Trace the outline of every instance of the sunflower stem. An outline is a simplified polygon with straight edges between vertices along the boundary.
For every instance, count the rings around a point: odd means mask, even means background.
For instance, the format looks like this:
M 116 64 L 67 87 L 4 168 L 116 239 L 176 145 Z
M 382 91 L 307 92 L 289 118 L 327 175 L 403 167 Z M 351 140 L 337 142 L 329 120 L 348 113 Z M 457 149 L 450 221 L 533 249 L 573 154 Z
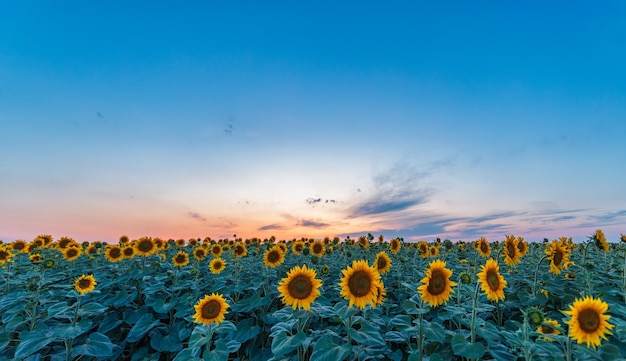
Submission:
M 626 302 L 626 251 L 625 249 L 624 255 L 623 274 L 623 284 L 622 288 L 624 295 L 624 302 Z
M 472 309 L 472 314 L 470 326 L 470 339 L 472 344 L 476 343 L 475 342 L 476 334 L 476 329 L 475 325 L 477 314 L 477 304 L 479 291 L 480 287 L 480 283 L 478 281 L 476 284 L 475 291 L 473 296 Z
M 549 255 L 544 255 L 539 261 L 536 266 L 535 272 L 534 275 L 534 279 L 532 293 L 533 297 L 536 297 L 537 293 L 537 284 L 538 274 L 539 268 L 541 264 L 548 256 Z
M 418 344 L 418 361 L 422 361 L 423 357 L 423 341 L 424 337 L 423 330 L 423 314 L 424 313 L 420 312 L 418 317 L 419 321 L 418 340 L 417 339 Z M 424 308 L 423 307 L 423 301 L 420 297 L 420 309 Z
M 73 339 L 67 339 L 64 341 L 66 348 L 66 361 L 70 361 L 71 359 L 71 352 L 73 344 Z M 74 313 L 72 321 L 72 329 L 76 325 L 78 317 L 78 312 L 80 305 L 82 297 L 79 296 L 75 305 Z

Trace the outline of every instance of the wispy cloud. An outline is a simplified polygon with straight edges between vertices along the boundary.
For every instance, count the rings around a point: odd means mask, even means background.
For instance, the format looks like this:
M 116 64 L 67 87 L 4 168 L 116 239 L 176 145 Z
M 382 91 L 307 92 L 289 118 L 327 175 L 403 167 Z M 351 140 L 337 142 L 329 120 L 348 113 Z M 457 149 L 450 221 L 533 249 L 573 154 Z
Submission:
M 207 220 L 207 219 L 199 214 L 200 213 L 194 212 L 188 212 L 187 215 L 189 217 L 197 220 L 202 222 L 206 222 Z
M 266 225 L 258 228 L 259 231 L 276 230 L 281 230 L 285 229 L 285 227 L 279 224 L 269 224 L 271 225 Z
M 306 220 L 302 219 L 304 220 L 300 220 L 297 225 L 300 226 L 304 227 L 317 228 L 325 228 L 331 225 L 327 223 L 310 220 Z

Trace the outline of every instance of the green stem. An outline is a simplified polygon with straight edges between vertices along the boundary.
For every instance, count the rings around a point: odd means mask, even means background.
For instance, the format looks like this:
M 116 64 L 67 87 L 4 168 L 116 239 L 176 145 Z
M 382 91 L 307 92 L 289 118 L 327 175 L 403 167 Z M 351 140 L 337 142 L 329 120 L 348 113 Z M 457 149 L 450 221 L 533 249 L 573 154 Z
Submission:
M 73 339 L 67 339 L 63 342 L 65 343 L 66 351 L 66 361 L 70 361 L 71 359 L 71 352 L 73 344 Z M 74 316 L 73 314 L 72 325 L 72 329 L 76 325 L 78 318 L 78 311 L 80 307 L 81 299 L 81 297 L 79 296 L 75 305 Z
M 424 313 L 420 312 L 418 317 L 419 321 L 418 340 L 418 361 L 422 361 L 423 357 L 423 339 L 424 341 L 423 327 L 422 322 L 423 324 L 423 314 Z M 420 309 L 423 308 L 423 301 L 424 300 L 420 301 Z
M 534 279 L 532 293 L 533 297 L 536 297 L 537 293 L 537 284 L 538 274 L 539 268 L 541 264 L 548 256 L 549 255 L 544 255 L 537 264 L 536 267 L 534 275 Z
M 470 339 L 472 344 L 476 343 L 475 342 L 476 334 L 476 330 L 475 323 L 477 315 L 477 309 L 478 295 L 480 287 L 480 283 L 478 281 L 476 284 L 475 291 L 473 297 L 472 310 L 472 314 L 470 328 L 471 335 Z

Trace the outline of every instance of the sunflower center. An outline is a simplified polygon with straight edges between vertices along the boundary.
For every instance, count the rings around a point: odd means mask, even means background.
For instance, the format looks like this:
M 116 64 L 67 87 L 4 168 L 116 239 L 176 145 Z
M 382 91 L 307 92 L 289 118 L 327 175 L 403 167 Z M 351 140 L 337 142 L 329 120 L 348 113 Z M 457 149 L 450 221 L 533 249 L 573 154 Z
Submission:
M 557 249 L 554 254 L 553 259 L 553 261 L 554 265 L 559 266 L 561 263 L 563 259 L 563 254 L 561 250 L 559 249 Z
M 182 255 L 177 255 L 176 258 L 176 262 L 179 263 L 184 263 L 186 259 L 184 255 L 180 254 Z
M 440 270 L 432 271 L 428 286 L 427 288 L 430 294 L 436 296 L 443 293 L 446 287 L 446 277 L 444 273 Z
M 589 308 L 579 311 L 578 318 L 579 326 L 583 332 L 588 333 L 593 333 L 599 328 L 600 324 L 600 316 L 596 310 Z
M 244 254 L 243 253 L 243 247 L 239 246 L 238 245 L 235 249 L 235 253 L 238 255 Z
M 76 249 L 72 248 L 70 248 L 67 252 L 67 256 L 70 257 L 75 257 L 77 254 L 78 253 Z
M 546 324 L 543 324 L 541 327 L 541 332 L 544 334 L 551 334 L 555 333 L 556 330 L 550 326 Z
M 123 249 L 123 251 L 124 255 L 128 256 L 133 255 L 134 251 L 131 247 L 127 247 Z
M 313 252 L 316 253 L 321 253 L 322 249 L 322 246 L 319 244 L 314 244 L 313 248 Z
M 307 276 L 303 275 L 298 275 L 290 282 L 288 287 L 290 296 L 297 299 L 306 299 L 311 294 L 313 287 L 311 281 Z
M 508 242 L 510 243 L 507 243 L 507 249 L 509 257 L 513 258 L 514 257 L 516 253 L 516 249 L 514 244 L 512 242 Z
M 87 279 L 80 279 L 78 284 L 79 288 L 85 290 L 83 289 L 88 289 L 91 285 L 91 280 Z
M 114 258 L 119 258 L 121 255 L 121 250 L 117 248 L 113 248 L 110 252 L 110 257 L 116 259 Z
M 303 249 L 302 245 L 298 244 L 295 246 L 295 248 L 297 252 L 301 252 Z
M 381 257 L 379 257 L 377 261 L 377 268 L 380 269 L 385 269 L 385 268 L 387 265 L 387 260 L 385 258 Z
M 364 271 L 356 271 L 350 278 L 348 282 L 348 286 L 351 293 L 357 297 L 361 297 L 368 294 L 371 289 L 371 279 L 370 274 Z
M 148 240 L 143 241 L 139 242 L 138 247 L 138 249 L 142 252 L 149 252 L 152 250 L 153 246 L 152 242 Z
M 494 270 L 490 270 L 487 272 L 486 279 L 489 286 L 492 291 L 496 291 L 499 290 L 500 280 L 498 275 L 496 271 Z
M 280 258 L 279 254 L 275 251 L 271 251 L 268 255 L 268 259 L 269 263 L 274 263 L 278 262 Z
M 485 242 L 481 242 L 480 245 L 480 249 L 482 253 L 487 253 L 488 251 L 488 246 Z
M 215 247 L 213 248 L 212 249 L 212 253 L 216 255 L 219 255 L 221 250 L 221 248 Z
M 216 318 L 219 314 L 221 310 L 221 306 L 219 302 L 216 300 L 211 300 L 203 305 L 201 311 L 202 317 L 206 319 L 211 319 Z
M 5 251 L 0 251 L 0 260 L 4 260 L 8 259 L 9 253 Z
M 214 263 L 214 268 L 217 269 L 221 269 L 222 267 L 222 263 L 219 261 L 218 261 Z

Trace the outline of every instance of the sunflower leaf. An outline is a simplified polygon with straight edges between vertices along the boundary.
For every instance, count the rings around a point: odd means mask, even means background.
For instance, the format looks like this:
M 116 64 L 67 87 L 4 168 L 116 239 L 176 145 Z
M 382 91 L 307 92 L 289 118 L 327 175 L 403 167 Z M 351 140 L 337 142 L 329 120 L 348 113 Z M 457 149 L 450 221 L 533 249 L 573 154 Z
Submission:
M 271 348 L 273 353 L 276 358 L 289 353 L 295 350 L 304 342 L 307 337 L 304 332 L 299 332 L 292 336 L 287 335 L 286 331 L 282 331 L 277 333 L 274 337 L 272 341 Z
M 135 342 L 139 340 L 149 331 L 153 328 L 160 324 L 160 320 L 154 320 L 152 313 L 146 313 L 136 322 L 130 330 L 126 338 L 126 342 Z
M 316 342 L 313 348 L 313 353 L 311 354 L 310 361 L 340 361 L 344 360 L 351 354 L 352 350 L 352 346 L 348 344 L 338 345 L 334 343 L 332 335 L 324 335 Z
M 73 354 L 78 355 L 90 356 L 100 358 L 104 358 L 112 356 L 115 348 L 119 347 L 111 342 L 108 336 L 98 332 L 95 332 L 90 334 L 84 344 L 76 346 L 73 350 Z
M 481 343 L 469 343 L 462 334 L 455 334 L 452 339 L 451 343 L 454 354 L 457 356 L 465 357 L 469 359 L 476 360 L 481 358 L 485 352 L 485 346 Z
M 54 337 L 50 337 L 43 331 L 35 331 L 33 332 L 22 332 L 20 335 L 21 342 L 17 345 L 14 357 L 14 359 L 22 359 L 34 353 L 39 351 L 53 341 L 54 341 Z

